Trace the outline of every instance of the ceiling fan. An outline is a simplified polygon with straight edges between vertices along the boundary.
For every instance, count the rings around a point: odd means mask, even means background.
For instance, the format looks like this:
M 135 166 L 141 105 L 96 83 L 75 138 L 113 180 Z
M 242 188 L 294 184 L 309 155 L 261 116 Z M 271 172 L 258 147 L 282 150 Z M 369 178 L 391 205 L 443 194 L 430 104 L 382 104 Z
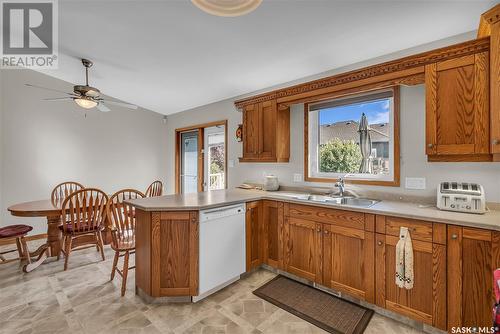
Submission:
M 97 88 L 89 86 L 89 68 L 93 65 L 92 61 L 85 59 L 81 59 L 82 63 L 85 68 L 86 80 L 85 85 L 75 85 L 73 88 L 73 93 L 69 93 L 49 88 L 29 84 L 25 84 L 26 86 L 49 90 L 68 95 L 67 97 L 49 98 L 43 100 L 46 101 L 74 101 L 79 106 L 85 109 L 90 109 L 95 107 L 102 112 L 108 112 L 110 110 L 106 104 L 118 106 L 133 109 L 139 108 L 135 105 L 116 101 L 106 100 L 101 97 L 101 92 Z

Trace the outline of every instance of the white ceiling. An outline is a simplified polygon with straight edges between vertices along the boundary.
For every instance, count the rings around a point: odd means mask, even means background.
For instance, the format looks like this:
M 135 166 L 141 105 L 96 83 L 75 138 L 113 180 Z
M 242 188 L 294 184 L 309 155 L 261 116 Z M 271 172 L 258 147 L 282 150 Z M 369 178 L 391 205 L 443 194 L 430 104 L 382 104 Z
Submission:
M 79 1 L 59 0 L 59 39 L 60 65 L 58 70 L 49 71 L 49 75 L 74 83 L 82 83 L 84 78 L 82 68 L 77 58 L 86 57 L 94 61 L 90 83 L 108 95 L 163 114 L 170 114 L 358 62 L 465 32 L 477 29 L 480 14 L 499 1 L 393 1 L 265 0 L 255 12 L 243 17 L 229 18 L 211 16 L 199 10 L 187 0 L 155 1 L 138 0 L 134 1 Z

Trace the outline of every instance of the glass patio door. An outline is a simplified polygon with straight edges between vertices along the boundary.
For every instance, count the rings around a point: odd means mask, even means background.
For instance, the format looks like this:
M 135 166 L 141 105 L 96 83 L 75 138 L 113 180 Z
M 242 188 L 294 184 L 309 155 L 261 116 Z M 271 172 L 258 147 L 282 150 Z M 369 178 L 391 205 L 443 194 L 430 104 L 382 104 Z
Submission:
M 209 123 L 176 129 L 175 132 L 176 147 L 175 152 L 175 192 L 181 194 L 193 193 L 221 189 L 225 189 L 227 185 L 227 166 L 226 162 L 227 156 L 227 121 L 218 121 Z
M 204 191 L 216 190 L 225 188 L 226 158 L 225 155 L 225 125 L 219 125 L 211 127 L 204 128 Z
M 198 189 L 198 130 L 194 131 L 186 132 L 181 133 L 180 147 L 181 165 L 181 172 L 180 176 L 181 180 L 181 192 L 185 194 L 188 193 L 196 193 Z

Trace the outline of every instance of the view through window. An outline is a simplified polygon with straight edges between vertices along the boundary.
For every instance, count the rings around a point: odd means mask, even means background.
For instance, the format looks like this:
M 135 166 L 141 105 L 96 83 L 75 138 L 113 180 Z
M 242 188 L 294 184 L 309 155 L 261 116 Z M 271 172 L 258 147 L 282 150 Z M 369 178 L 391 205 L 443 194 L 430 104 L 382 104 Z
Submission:
M 394 181 L 394 95 L 393 90 L 385 90 L 372 93 L 322 102 L 309 105 L 308 124 L 309 177 L 317 178 L 334 179 L 344 175 L 352 179 Z

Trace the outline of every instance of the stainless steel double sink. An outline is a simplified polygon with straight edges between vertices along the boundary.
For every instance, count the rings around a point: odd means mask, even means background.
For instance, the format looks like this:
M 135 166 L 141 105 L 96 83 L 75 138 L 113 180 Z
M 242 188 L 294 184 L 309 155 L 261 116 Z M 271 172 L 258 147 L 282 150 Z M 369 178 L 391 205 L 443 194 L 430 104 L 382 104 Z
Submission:
M 360 198 L 348 196 L 338 197 L 334 196 L 310 194 L 292 193 L 276 193 L 276 195 L 304 201 L 315 202 L 336 205 L 341 205 L 359 207 L 370 207 L 381 201 L 370 199 L 364 198 Z

